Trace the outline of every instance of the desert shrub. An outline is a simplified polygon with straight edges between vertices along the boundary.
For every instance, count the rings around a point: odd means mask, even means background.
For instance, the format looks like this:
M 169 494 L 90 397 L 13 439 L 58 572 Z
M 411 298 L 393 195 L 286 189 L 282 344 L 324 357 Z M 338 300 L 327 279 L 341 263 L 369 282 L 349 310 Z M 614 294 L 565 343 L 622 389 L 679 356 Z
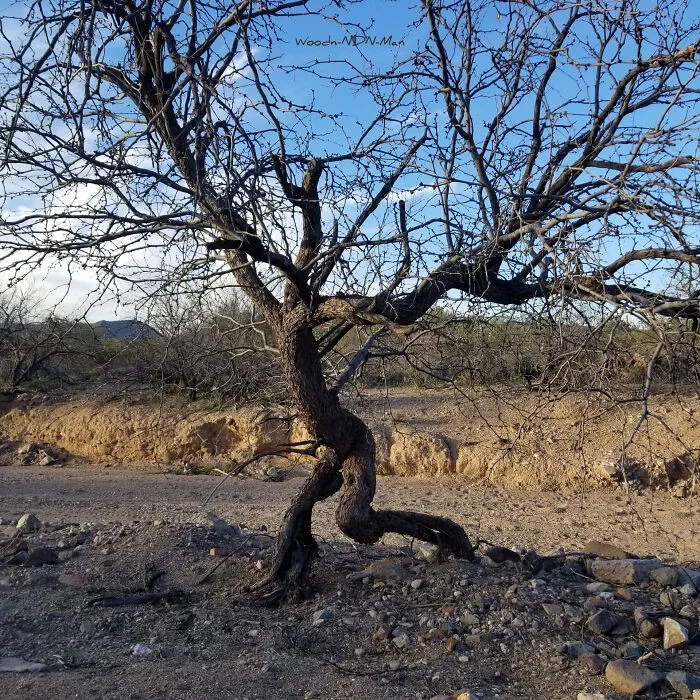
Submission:
M 149 321 L 160 335 L 138 345 L 132 350 L 131 369 L 153 386 L 180 393 L 185 393 L 192 400 L 209 395 L 214 395 L 227 401 L 239 404 L 254 400 L 276 401 L 282 399 L 281 374 L 269 327 L 257 319 L 251 309 L 233 297 L 205 306 L 200 296 L 178 298 L 173 296 L 162 300 L 151 309 Z
M 52 313 L 43 312 L 35 296 L 21 292 L 15 289 L 0 296 L 0 389 L 6 392 L 29 390 L 49 391 L 59 388 L 76 386 L 89 381 L 101 372 L 104 358 L 101 346 L 88 324 L 62 318 Z

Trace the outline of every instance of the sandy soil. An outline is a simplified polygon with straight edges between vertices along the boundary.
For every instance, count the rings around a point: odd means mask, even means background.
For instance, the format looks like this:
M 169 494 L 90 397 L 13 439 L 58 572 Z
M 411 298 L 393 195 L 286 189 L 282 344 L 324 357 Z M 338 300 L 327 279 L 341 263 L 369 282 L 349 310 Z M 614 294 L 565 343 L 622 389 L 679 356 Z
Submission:
M 314 594 L 303 603 L 272 609 L 258 607 L 244 587 L 262 577 L 272 555 L 275 533 L 290 502 L 312 465 L 307 461 L 261 462 L 244 476 L 228 479 L 205 504 L 222 477 L 200 473 L 218 466 L 226 468 L 255 449 L 305 437 L 300 427 L 280 419 L 276 406 L 240 413 L 199 409 L 184 414 L 178 405 L 154 406 L 130 399 L 49 402 L 36 397 L 5 405 L 0 418 L 0 620 L 0 654 L 47 665 L 42 673 L 0 673 L 0 698 L 127 698 L 131 699 L 182 698 L 456 698 L 463 689 L 482 699 L 574 699 L 580 691 L 600 691 L 613 700 L 621 699 L 606 680 L 561 651 L 564 641 L 587 640 L 602 660 L 642 653 L 650 669 L 700 671 L 700 598 L 645 582 L 591 601 L 584 557 L 560 557 L 553 571 L 533 570 L 523 562 L 495 564 L 481 553 L 474 561 L 425 562 L 415 544 L 391 535 L 374 547 L 354 546 L 334 525 L 334 499 L 317 506 L 313 524 L 322 552 L 314 571 Z M 700 516 L 697 457 L 700 452 L 700 397 L 654 396 L 649 417 L 635 434 L 641 404 L 610 402 L 600 397 L 540 397 L 524 394 L 479 392 L 465 397 L 439 391 L 387 398 L 376 392 L 354 406 L 374 426 L 380 454 L 380 475 L 375 507 L 411 509 L 450 516 L 464 526 L 472 538 L 522 551 L 579 553 L 591 539 L 613 544 L 638 556 L 656 556 L 671 564 L 700 568 Z M 692 629 L 691 645 L 679 652 L 663 652 L 657 639 L 640 638 L 631 621 L 638 606 L 656 616 L 687 611 Z M 599 606 L 608 607 L 623 621 L 617 633 L 593 634 L 584 621 Z M 41 529 L 16 536 L 14 525 L 27 512 L 41 520 Z M 46 565 L 10 564 L 12 558 L 42 555 L 60 560 Z M 231 537 L 212 526 L 208 511 L 241 529 Z M 628 456 L 624 474 L 614 473 L 622 448 Z M 649 696 L 675 697 L 663 682 Z
M 521 546 L 544 551 L 560 547 L 570 550 L 580 549 L 588 539 L 613 542 L 640 555 L 655 555 L 681 560 L 700 558 L 700 502 L 695 498 L 677 499 L 660 492 L 625 492 L 623 488 L 577 493 L 521 492 L 468 484 L 457 478 L 427 480 L 380 476 L 375 507 L 406 508 L 448 516 L 460 522 L 474 538 L 484 538 L 506 546 Z M 277 482 L 248 478 L 231 478 L 220 487 L 206 508 L 202 504 L 222 478 L 208 475 L 180 475 L 153 470 L 149 472 L 90 466 L 72 467 L 0 467 L 3 488 L 0 494 L 0 516 L 12 520 L 30 511 L 43 521 L 68 523 L 107 522 L 127 523 L 160 520 L 182 524 L 208 524 L 205 512 L 210 509 L 226 520 L 258 529 L 262 524 L 275 531 L 291 499 L 304 482 L 303 474 Z M 333 522 L 334 498 L 317 506 L 314 519 L 316 533 L 343 539 Z

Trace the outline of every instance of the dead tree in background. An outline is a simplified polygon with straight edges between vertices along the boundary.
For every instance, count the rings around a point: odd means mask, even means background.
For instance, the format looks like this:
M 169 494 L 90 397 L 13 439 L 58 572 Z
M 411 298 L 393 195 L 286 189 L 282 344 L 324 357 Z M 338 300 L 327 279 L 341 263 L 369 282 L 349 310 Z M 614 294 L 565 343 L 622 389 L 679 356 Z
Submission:
M 0 294 L 0 394 L 16 395 L 28 389 L 39 390 L 49 383 L 59 386 L 69 385 L 94 371 L 94 359 L 98 354 L 98 344 L 90 328 L 82 326 L 75 321 L 58 317 L 43 310 L 37 294 L 24 293 L 16 288 Z
M 373 543 L 390 531 L 435 543 L 459 557 L 472 557 L 472 546 L 463 529 L 448 519 L 410 512 L 375 510 L 375 444 L 370 429 L 339 401 L 339 383 L 324 375 L 322 359 L 355 326 L 376 326 L 401 335 L 450 293 L 489 306 L 539 304 L 541 309 L 562 298 L 589 300 L 650 318 L 700 318 L 699 296 L 667 292 L 669 276 L 698 263 L 698 27 L 690 0 L 674 0 L 653 6 L 633 1 L 604 7 L 592 2 L 405 2 L 416 23 L 389 66 L 376 67 L 358 51 L 338 61 L 299 52 L 290 38 L 323 26 L 325 8 L 300 0 L 261 3 L 248 0 L 226 7 L 189 0 L 38 0 L 27 5 L 25 16 L 3 20 L 1 124 L 4 193 L 0 261 L 14 277 L 53 260 L 92 267 L 107 285 L 123 279 L 145 290 L 186 279 L 201 280 L 202 291 L 226 274 L 253 303 L 273 331 L 292 405 L 320 445 L 317 467 L 285 516 L 270 577 L 271 597 L 303 590 L 316 546 L 310 530 L 313 505 L 340 490 L 336 519 L 341 530 L 358 542 Z M 355 35 L 354 4 L 333 3 L 333 29 Z M 203 245 L 216 257 L 203 259 Z

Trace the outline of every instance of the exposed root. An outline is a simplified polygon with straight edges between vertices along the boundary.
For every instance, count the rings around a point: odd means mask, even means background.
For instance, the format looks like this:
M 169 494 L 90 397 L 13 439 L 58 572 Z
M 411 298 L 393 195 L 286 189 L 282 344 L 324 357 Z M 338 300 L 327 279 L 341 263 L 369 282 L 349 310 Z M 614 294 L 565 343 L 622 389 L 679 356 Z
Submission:
M 408 511 L 381 510 L 371 513 L 371 518 L 375 523 L 374 528 L 384 533 L 391 532 L 415 538 L 438 546 L 443 552 L 450 553 L 459 558 L 470 560 L 474 559 L 474 550 L 466 533 L 462 527 L 449 518 Z
M 309 576 L 312 565 L 318 551 L 318 546 L 311 532 L 311 519 L 313 506 L 318 502 L 329 497 L 338 491 L 342 484 L 342 477 L 336 462 L 329 459 L 319 463 L 286 513 L 282 527 L 278 536 L 275 558 L 269 575 L 253 588 L 259 591 L 256 600 L 261 605 L 275 605 L 285 601 L 295 602 L 305 597 L 309 589 Z
M 470 560 L 474 558 L 474 550 L 464 529 L 448 518 L 407 511 L 383 510 L 375 511 L 371 505 L 376 491 L 375 444 L 371 433 L 361 420 L 346 412 L 343 417 L 354 437 L 347 452 L 341 458 L 334 451 L 318 464 L 287 512 L 278 538 L 275 558 L 269 575 L 251 589 L 257 591 L 257 603 L 264 605 L 275 605 L 287 601 L 296 602 L 308 594 L 311 567 L 318 551 L 318 546 L 311 532 L 311 518 L 314 505 L 336 493 L 345 484 L 336 513 L 336 521 L 342 531 L 358 543 L 375 544 L 384 534 L 393 532 L 437 545 L 443 553 Z
M 359 438 L 355 443 L 350 453 L 343 462 L 342 468 L 345 486 L 336 514 L 336 521 L 343 532 L 357 541 L 368 544 L 376 543 L 384 534 L 392 532 L 412 537 L 437 545 L 444 551 L 460 558 L 473 559 L 474 550 L 464 529 L 448 518 L 409 511 L 380 510 L 376 512 L 371 506 L 376 490 L 375 445 L 371 432 L 357 418 Z

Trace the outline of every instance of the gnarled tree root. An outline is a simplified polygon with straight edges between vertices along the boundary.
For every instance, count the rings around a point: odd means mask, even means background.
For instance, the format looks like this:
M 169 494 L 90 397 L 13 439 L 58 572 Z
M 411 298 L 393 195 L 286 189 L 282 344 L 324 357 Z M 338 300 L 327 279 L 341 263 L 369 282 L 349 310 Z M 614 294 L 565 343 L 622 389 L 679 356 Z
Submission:
M 371 513 L 371 518 L 376 529 L 384 533 L 393 532 L 437 545 L 445 553 L 449 553 L 456 557 L 470 560 L 474 559 L 474 550 L 466 533 L 462 527 L 448 518 L 409 511 L 381 510 Z
M 275 605 L 287 600 L 295 602 L 304 597 L 308 590 L 310 570 L 318 550 L 318 546 L 311 532 L 311 519 L 313 506 L 318 502 L 329 497 L 338 491 L 342 484 L 342 476 L 336 462 L 330 459 L 319 463 L 286 513 L 277 541 L 275 558 L 269 575 L 262 581 L 253 587 L 257 592 L 256 601 L 263 605 Z
M 443 552 L 452 554 L 460 558 L 473 559 L 474 550 L 464 529 L 449 518 L 408 511 L 382 510 L 375 511 L 371 506 L 376 490 L 375 445 L 372 435 L 368 428 L 358 419 L 360 426 L 359 432 L 360 438 L 356 440 L 350 453 L 343 462 L 342 468 L 345 486 L 336 514 L 336 521 L 343 532 L 358 542 L 370 544 L 377 542 L 383 535 L 391 532 L 419 539 L 439 546 Z
M 312 506 L 334 494 L 344 486 L 336 513 L 336 523 L 345 534 L 360 543 L 374 544 L 385 534 L 393 532 L 437 545 L 443 553 L 466 559 L 472 560 L 475 552 L 464 529 L 448 518 L 409 511 L 375 510 L 370 506 L 376 491 L 375 444 L 371 432 L 359 419 L 349 414 L 348 420 L 355 421 L 355 439 L 342 460 L 333 453 L 319 463 L 286 514 L 278 539 L 275 559 L 269 576 L 254 588 L 261 591 L 257 599 L 261 604 L 272 605 L 286 600 L 295 601 L 300 599 L 308 592 L 310 568 L 319 549 L 311 533 Z

